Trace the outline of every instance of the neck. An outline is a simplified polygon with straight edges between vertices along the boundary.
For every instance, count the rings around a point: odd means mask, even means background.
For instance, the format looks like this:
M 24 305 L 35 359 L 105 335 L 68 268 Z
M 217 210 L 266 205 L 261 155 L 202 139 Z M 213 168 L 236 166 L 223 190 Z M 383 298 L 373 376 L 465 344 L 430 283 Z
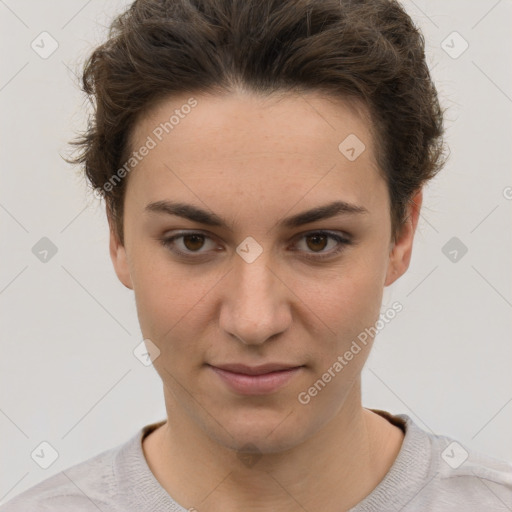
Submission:
M 303 510 L 343 511 L 353 507 L 373 490 L 388 471 L 397 455 L 403 438 L 402 431 L 374 413 L 361 407 L 359 382 L 334 418 L 303 443 L 283 452 L 247 455 L 240 457 L 233 456 L 233 451 L 210 438 L 185 414 L 168 410 L 168 421 L 144 440 L 143 447 L 149 467 L 164 489 L 182 506 L 201 510 L 230 512 L 238 510 L 288 512 Z

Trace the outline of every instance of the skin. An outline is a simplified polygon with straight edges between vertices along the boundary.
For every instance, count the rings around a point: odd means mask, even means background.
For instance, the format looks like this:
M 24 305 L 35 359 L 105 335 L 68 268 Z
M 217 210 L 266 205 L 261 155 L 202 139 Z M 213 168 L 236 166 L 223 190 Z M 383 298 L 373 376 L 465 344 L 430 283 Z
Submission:
M 199 104 L 129 173 L 124 206 L 124 246 L 119 241 L 110 218 L 110 251 L 116 274 L 124 285 L 134 291 L 141 330 L 161 351 L 153 363 L 163 382 L 168 421 L 145 439 L 142 446 L 149 466 L 164 489 L 182 506 L 200 511 L 345 511 L 359 502 L 378 485 L 395 460 L 403 440 L 403 431 L 361 405 L 361 372 L 372 345 L 371 341 L 305 406 L 296 399 L 327 371 L 364 329 L 374 325 L 379 318 L 384 287 L 392 284 L 408 269 L 422 198 L 420 189 L 409 204 L 408 218 L 394 243 L 391 236 L 390 204 L 386 184 L 377 167 L 369 119 L 363 107 L 317 93 L 262 96 L 239 91 L 224 95 L 194 95 Z M 271 361 L 305 366 L 282 388 L 268 395 L 246 396 L 235 393 L 207 365 L 237 362 L 253 366 Z M 340 215 L 295 228 L 277 228 L 280 219 L 337 200 L 342 200 L 365 207 L 368 213 Z M 179 217 L 144 210 L 148 203 L 168 199 L 193 204 L 225 219 L 231 229 L 208 226 Z M 156 127 L 184 104 L 190 95 L 164 100 L 139 119 L 131 138 L 131 148 L 139 148 Z M 355 161 L 349 161 L 337 147 L 350 134 L 355 134 L 367 147 Z M 250 264 L 236 253 L 237 246 L 250 235 L 264 251 Z M 173 246 L 190 255 L 179 257 L 160 241 L 183 230 L 206 235 L 206 239 L 177 239 Z M 349 236 L 353 242 L 334 255 L 337 241 L 305 236 L 321 229 Z

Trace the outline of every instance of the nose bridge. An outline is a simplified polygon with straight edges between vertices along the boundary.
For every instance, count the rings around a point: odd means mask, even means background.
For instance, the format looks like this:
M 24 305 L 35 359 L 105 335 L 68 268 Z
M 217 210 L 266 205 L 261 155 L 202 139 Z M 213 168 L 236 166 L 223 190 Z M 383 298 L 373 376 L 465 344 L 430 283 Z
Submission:
M 270 268 L 270 258 L 262 254 L 250 263 L 242 258 L 235 259 L 235 266 L 233 274 L 234 281 L 234 288 L 240 292 L 237 295 L 239 303 L 255 301 L 263 299 L 269 299 L 273 281 L 275 277 Z
M 237 337 L 247 344 L 260 344 L 270 337 L 286 329 L 289 321 L 289 311 L 288 313 L 282 285 L 272 270 L 272 264 L 269 252 L 263 251 L 253 260 L 237 255 L 234 260 L 234 267 L 230 277 L 229 288 L 222 306 L 221 317 L 221 327 L 228 333 Z M 240 244 L 239 249 L 245 249 L 244 245 Z

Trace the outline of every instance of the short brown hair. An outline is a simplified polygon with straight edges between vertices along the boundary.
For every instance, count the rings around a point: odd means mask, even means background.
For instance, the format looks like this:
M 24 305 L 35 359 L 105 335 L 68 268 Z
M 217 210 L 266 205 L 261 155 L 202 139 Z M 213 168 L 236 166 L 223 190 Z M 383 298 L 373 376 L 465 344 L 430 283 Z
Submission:
M 373 121 L 379 167 L 387 183 L 390 199 L 392 232 L 394 240 L 406 219 L 406 204 L 425 182 L 433 178 L 443 164 L 442 113 L 425 59 L 423 37 L 399 2 L 391 0 L 137 0 L 112 22 L 108 40 L 93 51 L 86 61 L 81 85 L 95 107 L 86 131 L 71 143 L 80 149 L 79 155 L 68 162 L 84 164 L 86 176 L 91 186 L 104 197 L 118 236 L 123 243 L 123 207 L 126 179 L 113 187 L 104 186 L 125 162 L 132 149 L 127 146 L 138 118 L 159 100 L 183 93 L 230 92 L 239 87 L 265 94 L 290 91 L 321 91 L 340 98 L 356 98 L 363 101 Z

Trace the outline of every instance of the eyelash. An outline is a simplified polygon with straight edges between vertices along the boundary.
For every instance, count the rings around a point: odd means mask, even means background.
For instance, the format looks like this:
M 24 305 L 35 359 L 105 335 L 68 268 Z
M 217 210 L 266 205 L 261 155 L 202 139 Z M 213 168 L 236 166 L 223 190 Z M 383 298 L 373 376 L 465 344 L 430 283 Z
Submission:
M 330 252 L 325 254 L 321 253 L 308 253 L 316 255 L 312 256 L 304 256 L 308 259 L 319 261 L 328 258 L 330 258 L 344 250 L 344 247 L 353 243 L 351 240 L 332 232 L 320 230 L 321 231 L 314 231 L 303 234 L 298 240 L 316 235 L 326 236 L 338 242 L 338 247 Z M 187 252 L 189 253 L 177 249 L 173 246 L 175 240 L 188 236 L 192 236 L 197 235 L 205 238 L 206 239 L 212 239 L 209 236 L 201 232 L 190 231 L 190 232 L 179 233 L 170 237 L 161 239 L 162 245 L 179 256 L 187 258 L 191 257 L 194 258 L 198 258 L 202 253 Z

